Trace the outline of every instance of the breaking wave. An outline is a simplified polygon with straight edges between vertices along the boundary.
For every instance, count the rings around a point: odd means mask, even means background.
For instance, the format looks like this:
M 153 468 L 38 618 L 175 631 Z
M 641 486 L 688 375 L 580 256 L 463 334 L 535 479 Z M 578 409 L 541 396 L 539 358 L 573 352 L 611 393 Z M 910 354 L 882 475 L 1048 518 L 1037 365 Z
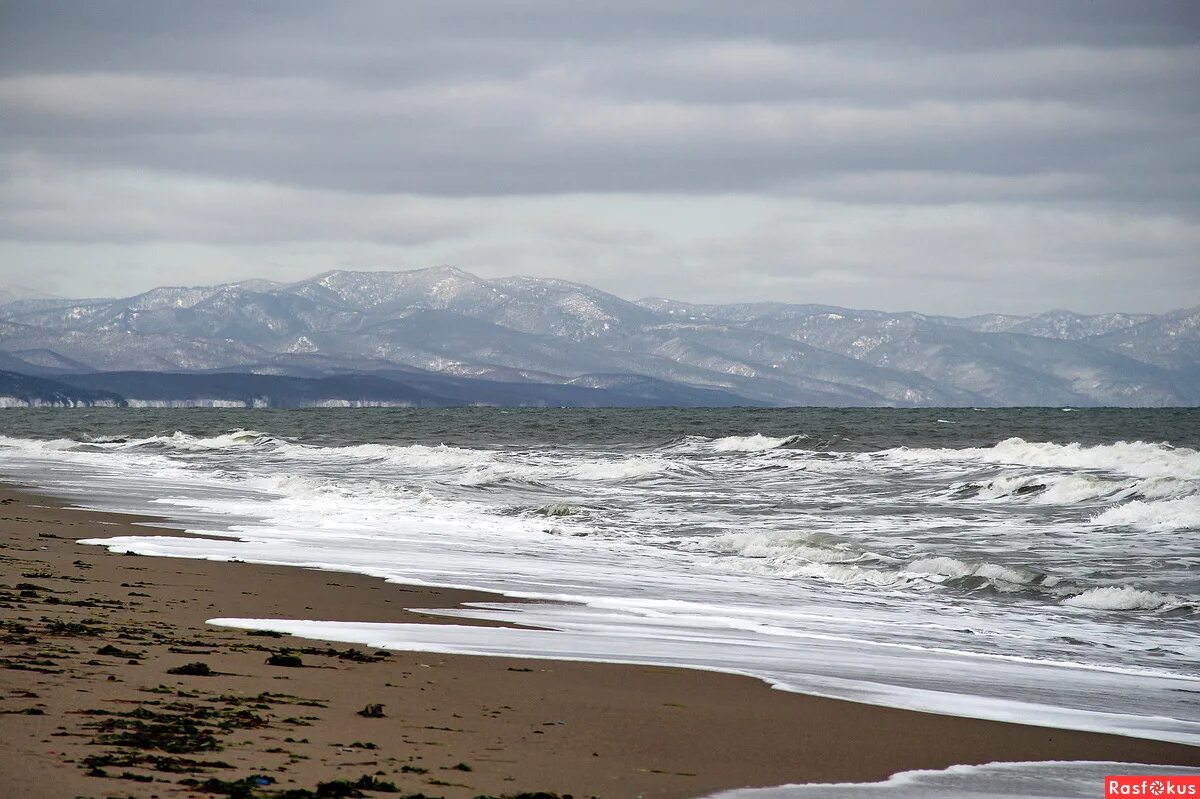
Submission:
M 970 593 L 988 592 L 1018 596 L 1092 610 L 1161 611 L 1193 608 L 1190 601 L 1178 596 L 1120 585 L 1091 587 L 1026 566 L 935 555 L 906 561 L 878 553 L 861 550 L 832 536 L 819 534 L 784 536 L 764 534 L 726 534 L 710 540 L 710 551 L 722 556 L 737 556 L 739 570 L 755 574 L 787 578 L 807 578 L 840 585 L 959 591 Z
M 711 449 L 718 452 L 752 452 L 765 451 L 784 447 L 795 443 L 807 437 L 803 435 L 796 435 L 781 437 L 772 437 L 757 433 L 747 436 L 729 436 L 710 440 Z
M 802 434 L 796 434 L 784 436 L 768 436 L 758 432 L 747 435 L 735 435 L 712 438 L 701 436 L 687 436 L 673 442 L 665 448 L 669 451 L 680 451 L 690 453 L 746 453 L 765 452 L 773 450 L 796 448 L 800 442 L 809 440 L 809 436 Z
M 1136 441 L 1101 445 L 1085 446 L 1078 443 L 1060 444 L 1045 442 L 1030 442 L 1020 438 L 1009 438 L 991 447 L 955 449 L 941 448 L 896 448 L 874 453 L 871 457 L 904 463 L 961 463 L 965 461 L 999 465 L 1099 471 L 1145 478 L 1155 477 L 1200 479 L 1200 452 L 1189 448 L 1177 448 L 1167 444 Z
M 967 499 L 984 501 L 1017 500 L 1039 505 L 1066 505 L 1101 500 L 1113 501 L 1175 498 L 1191 495 L 1200 491 L 1200 482 L 1182 480 L 1171 477 L 1155 477 L 1138 480 L 1115 480 L 1088 473 L 1067 475 L 1055 474 L 1002 474 L 988 481 L 952 483 L 946 493 L 949 499 L 960 500 Z
M 79 447 L 79 442 L 71 439 L 53 439 L 47 440 L 16 438 L 0 435 L 0 445 L 16 450 L 33 453 L 45 452 L 47 453 L 69 451 Z
M 979 578 L 1002 590 L 1011 587 L 1057 584 L 1057 580 L 1037 571 L 1018 566 L 1004 565 L 987 562 L 969 562 L 946 556 L 939 556 L 915 560 L 906 567 L 907 572 L 935 578 L 959 579 L 973 577 Z
M 451 482 L 468 487 L 512 482 L 537 483 L 554 479 L 609 481 L 633 480 L 689 470 L 686 466 L 666 458 L 654 456 L 624 456 L 596 457 L 564 463 L 535 458 L 525 458 L 491 450 L 458 447 L 444 444 L 364 444 L 330 447 L 293 443 L 253 430 L 237 430 L 226 434 L 200 438 L 183 432 L 140 439 L 97 440 L 83 444 L 71 440 L 45 441 L 0 438 L 0 442 L 33 451 L 64 450 L 90 451 L 133 450 L 199 452 L 251 448 L 270 449 L 272 456 L 297 462 L 318 464 L 339 463 L 360 465 L 385 464 L 432 474 L 458 475 Z
M 621 481 L 658 476 L 676 470 L 676 466 L 671 462 L 663 458 L 638 456 L 634 457 L 609 460 L 586 461 L 572 465 L 566 469 L 567 475 L 578 479 L 608 481 L 612 480 Z
M 1128 586 L 1106 586 L 1092 588 L 1081 593 L 1062 600 L 1062 604 L 1069 606 L 1097 610 L 1158 610 L 1181 607 L 1185 604 L 1180 598 L 1156 592 L 1138 589 Z
M 1091 523 L 1102 526 L 1129 526 L 1151 531 L 1184 530 L 1200 530 L 1200 497 L 1190 496 L 1180 498 L 1155 501 L 1135 500 L 1109 508 L 1093 517 Z
M 433 445 L 412 444 L 403 446 L 379 444 L 364 444 L 344 447 L 322 448 L 318 449 L 293 445 L 288 448 L 288 454 L 306 459 L 330 457 L 345 459 L 373 460 L 398 466 L 432 471 L 468 468 L 494 463 L 497 456 L 490 451 L 461 448 L 443 444 Z
M 142 448 L 175 450 L 193 452 L 269 446 L 280 444 L 279 440 L 268 434 L 254 430 L 238 429 L 225 434 L 203 437 L 177 431 L 169 435 L 161 435 L 138 439 L 113 438 L 85 440 L 84 445 L 107 449 L 135 449 Z
M 809 577 L 845 585 L 868 584 L 877 586 L 934 585 L 954 586 L 965 578 L 980 578 L 976 584 L 959 583 L 958 587 L 979 588 L 985 584 L 1004 592 L 1037 586 L 1047 590 L 1059 584 L 1059 580 L 1034 570 L 1016 566 L 982 562 L 970 562 L 946 556 L 932 556 L 909 561 L 874 552 L 862 550 L 828 535 L 815 534 L 788 536 L 764 534 L 727 534 L 713 538 L 711 544 L 712 550 L 722 555 L 736 555 L 749 561 L 742 566 L 756 573 L 787 577 Z

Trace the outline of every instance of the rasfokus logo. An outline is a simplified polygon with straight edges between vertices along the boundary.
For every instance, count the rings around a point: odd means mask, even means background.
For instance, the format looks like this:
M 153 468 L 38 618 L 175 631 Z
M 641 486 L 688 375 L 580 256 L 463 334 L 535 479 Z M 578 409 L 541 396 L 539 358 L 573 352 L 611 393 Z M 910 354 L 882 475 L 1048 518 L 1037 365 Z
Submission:
M 1105 799 L 1113 799 L 1117 797 L 1196 797 L 1200 799 L 1200 776 L 1143 775 L 1133 776 L 1111 775 L 1105 777 Z

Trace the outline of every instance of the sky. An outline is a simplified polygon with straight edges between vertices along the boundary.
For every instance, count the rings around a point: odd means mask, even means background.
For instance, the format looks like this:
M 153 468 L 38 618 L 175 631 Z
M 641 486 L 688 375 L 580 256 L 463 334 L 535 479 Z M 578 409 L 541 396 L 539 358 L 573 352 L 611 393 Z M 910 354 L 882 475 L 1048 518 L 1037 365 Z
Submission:
M 580 281 L 628 298 L 655 296 L 702 302 L 781 301 L 954 314 L 1049 310 L 1158 312 L 1200 304 L 1200 3 L 1183 2 L 910 1 L 558 2 L 475 0 L 424 2 L 0 2 L 0 284 L 67 297 L 127 295 L 161 285 L 207 284 L 254 278 L 294 280 L 332 269 L 378 270 L 453 265 L 486 277 L 520 274 Z

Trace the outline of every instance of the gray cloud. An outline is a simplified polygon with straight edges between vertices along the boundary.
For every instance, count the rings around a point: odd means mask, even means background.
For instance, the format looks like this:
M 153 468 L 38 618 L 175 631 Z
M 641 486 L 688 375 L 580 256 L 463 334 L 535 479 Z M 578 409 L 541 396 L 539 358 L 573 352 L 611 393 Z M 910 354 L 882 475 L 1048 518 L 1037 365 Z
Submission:
M 904 303 L 918 308 L 941 284 L 957 286 L 935 311 L 1006 296 L 1011 307 L 1038 304 L 1136 308 L 1200 302 L 1200 264 L 1195 263 L 1200 115 L 1200 15 L 1192 2 L 827 3 L 494 3 L 478 2 L 166 4 L 145 2 L 0 4 L 0 237 L 0 278 L 28 284 L 35 244 L 60 248 L 62 281 L 95 279 L 69 267 L 99 244 L 164 251 L 177 242 L 182 281 L 207 279 L 189 247 L 226 248 L 228 263 L 280 277 L 288 266 L 252 267 L 254 250 L 326 242 L 325 252 L 420 267 L 413 259 L 446 258 L 487 273 L 506 268 L 576 277 L 625 293 L 790 297 L 866 304 L 880 281 L 893 281 Z M 725 196 L 747 217 L 739 227 L 712 231 L 713 207 Z M 1119 286 L 1119 264 L 1152 271 L 1156 285 Z M 640 196 L 655 216 L 637 218 L 612 211 Z M 997 293 L 994 286 L 1030 265 L 1024 289 Z M 294 277 L 318 264 L 295 257 Z M 1094 284 L 1085 292 L 1069 291 L 1083 275 Z M 695 286 L 680 287 L 679 270 L 692 274 Z

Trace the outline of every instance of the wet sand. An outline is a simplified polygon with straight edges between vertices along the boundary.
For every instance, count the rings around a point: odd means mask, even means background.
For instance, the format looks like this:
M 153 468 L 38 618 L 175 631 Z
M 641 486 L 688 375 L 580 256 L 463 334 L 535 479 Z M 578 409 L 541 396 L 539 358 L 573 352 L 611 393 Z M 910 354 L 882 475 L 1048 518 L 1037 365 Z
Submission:
M 267 796 L 287 789 L 312 791 L 309 796 L 421 794 L 448 797 L 500 796 L 539 791 L 582 797 L 697 797 L 728 788 L 801 782 L 882 780 L 895 771 L 994 761 L 1076 759 L 1200 765 L 1200 747 L 927 714 L 774 691 L 757 680 L 692 670 L 394 652 L 210 627 L 204 621 L 213 616 L 442 623 L 419 609 L 498 599 L 494 595 L 395 585 L 356 575 L 259 565 L 114 555 L 76 539 L 150 533 L 145 519 L 67 509 L 45 497 L 0 486 L 0 797 L 104 797 Z M 212 674 L 172 674 L 170 670 L 199 663 Z M 337 779 L 359 784 L 355 788 L 317 787 Z M 376 704 L 382 716 L 360 714 Z M 373 791 L 392 783 L 397 794 Z

